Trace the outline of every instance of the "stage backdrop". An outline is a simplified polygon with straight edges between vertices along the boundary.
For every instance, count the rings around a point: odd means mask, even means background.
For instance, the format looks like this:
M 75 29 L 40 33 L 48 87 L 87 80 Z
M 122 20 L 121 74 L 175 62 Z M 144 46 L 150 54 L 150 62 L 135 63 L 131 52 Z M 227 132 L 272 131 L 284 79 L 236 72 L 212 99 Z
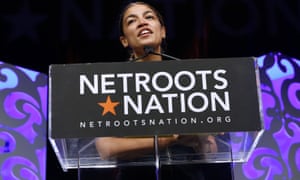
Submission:
M 0 61 L 0 180 L 15 180 L 19 179 L 38 180 L 44 180 L 46 176 L 45 170 L 46 168 L 46 127 L 47 123 L 46 119 L 47 111 L 47 76 L 38 72 L 4 63 Z
M 300 60 L 278 53 L 269 53 L 258 58 L 261 80 L 261 88 L 265 126 L 265 132 L 260 142 L 247 163 L 234 165 L 234 179 L 239 180 L 249 179 L 254 180 L 299 180 L 300 178 Z

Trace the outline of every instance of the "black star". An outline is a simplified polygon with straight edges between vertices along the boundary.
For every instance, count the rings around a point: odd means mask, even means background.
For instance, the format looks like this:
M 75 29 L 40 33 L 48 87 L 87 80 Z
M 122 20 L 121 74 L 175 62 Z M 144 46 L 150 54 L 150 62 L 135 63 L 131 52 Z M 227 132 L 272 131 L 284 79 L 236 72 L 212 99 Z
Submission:
M 31 40 L 35 41 L 39 40 L 38 39 L 36 31 L 36 27 L 39 23 L 45 19 L 45 16 L 36 15 L 32 15 L 32 14 L 29 9 L 28 3 L 27 0 L 24 4 L 24 5 L 17 14 L 8 16 L 4 16 L 7 21 L 11 22 L 13 27 L 11 33 L 9 37 L 9 40 L 12 41 L 23 36 L 26 36 L 30 38 Z

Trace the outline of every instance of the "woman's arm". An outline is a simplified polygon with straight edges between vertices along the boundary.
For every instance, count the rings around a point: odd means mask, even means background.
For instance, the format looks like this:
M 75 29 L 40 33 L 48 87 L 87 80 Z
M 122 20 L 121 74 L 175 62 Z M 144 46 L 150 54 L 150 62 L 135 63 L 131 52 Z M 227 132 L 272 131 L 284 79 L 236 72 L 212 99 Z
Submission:
M 109 159 L 113 158 L 126 159 L 130 159 L 134 158 L 153 152 L 154 146 L 154 138 L 129 138 L 109 137 L 103 137 L 99 138 L 96 138 L 96 143 L 95 141 L 97 151 L 102 159 Z M 177 141 L 178 135 L 172 135 L 174 136 L 163 137 L 159 137 L 158 140 L 158 145 L 160 149 L 163 149 Z

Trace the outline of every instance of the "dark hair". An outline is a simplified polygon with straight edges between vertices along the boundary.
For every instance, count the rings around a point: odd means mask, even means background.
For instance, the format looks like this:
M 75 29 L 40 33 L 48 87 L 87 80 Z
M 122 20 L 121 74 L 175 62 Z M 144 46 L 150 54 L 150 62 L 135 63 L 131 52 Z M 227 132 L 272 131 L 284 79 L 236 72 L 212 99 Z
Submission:
M 120 36 L 123 36 L 124 35 L 123 26 L 123 20 L 125 12 L 131 7 L 135 5 L 143 5 L 148 6 L 152 11 L 153 9 L 153 11 L 158 18 L 159 21 L 162 27 L 163 26 L 164 28 L 165 24 L 163 18 L 159 11 L 151 5 L 147 3 L 139 1 L 135 2 L 130 3 L 124 7 L 122 11 L 121 12 L 119 19 L 119 32 Z

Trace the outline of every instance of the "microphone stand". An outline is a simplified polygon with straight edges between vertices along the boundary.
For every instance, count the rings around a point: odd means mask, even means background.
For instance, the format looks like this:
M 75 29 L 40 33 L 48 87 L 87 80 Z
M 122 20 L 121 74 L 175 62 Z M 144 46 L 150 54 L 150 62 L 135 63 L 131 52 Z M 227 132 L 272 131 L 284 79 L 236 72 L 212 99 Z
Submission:
M 154 138 L 154 142 L 155 158 L 155 168 L 156 180 L 160 180 L 160 170 L 161 166 L 159 154 L 159 148 L 158 139 L 158 135 L 155 135 Z
M 150 46 L 145 46 L 144 49 L 145 54 L 142 56 L 132 60 L 129 61 L 134 62 L 140 59 L 142 59 L 146 57 L 150 54 L 156 55 L 171 59 L 172 60 L 181 61 L 181 59 L 175 57 L 167 54 L 162 53 L 158 53 L 154 52 L 154 48 Z
M 171 56 L 167 54 L 161 53 L 149 52 L 149 54 L 160 55 L 167 58 L 178 61 L 180 61 L 182 60 L 173 56 Z
M 181 61 L 181 59 L 171 56 L 167 54 L 161 53 L 157 53 L 155 52 L 153 47 L 149 46 L 145 46 L 144 48 L 145 54 L 152 54 L 161 56 L 174 60 Z
M 154 142 L 155 160 L 155 168 L 156 180 L 160 180 L 160 171 L 161 165 L 159 153 L 158 135 L 155 135 L 154 138 Z M 172 60 L 181 61 L 181 59 L 175 57 L 162 53 L 158 53 L 154 52 L 154 48 L 150 46 L 145 46 L 144 49 L 144 55 L 131 60 L 129 61 L 133 62 L 138 61 L 136 60 L 142 59 L 146 57 L 150 54 L 152 54 L 165 57 L 170 59 Z

